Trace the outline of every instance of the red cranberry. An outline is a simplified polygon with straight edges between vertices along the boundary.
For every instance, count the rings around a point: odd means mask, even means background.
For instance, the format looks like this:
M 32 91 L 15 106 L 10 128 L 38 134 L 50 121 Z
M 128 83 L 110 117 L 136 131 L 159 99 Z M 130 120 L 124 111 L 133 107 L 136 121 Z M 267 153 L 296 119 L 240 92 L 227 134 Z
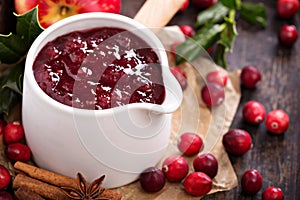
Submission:
M 289 125 L 290 121 L 288 114 L 285 111 L 281 110 L 274 110 L 270 112 L 269 112 L 266 119 L 266 126 L 268 131 L 274 134 L 281 134 L 287 130 Z
M 187 176 L 183 183 L 184 189 L 190 194 L 194 196 L 202 196 L 208 193 L 212 188 L 212 181 L 210 177 L 204 173 L 202 172 L 193 172 Z
M 218 106 L 219 105 L 224 101 L 225 97 L 225 93 L 224 89 L 221 85 L 214 83 L 208 83 L 202 88 L 201 93 L 202 99 L 205 104 L 210 107 Z
M 245 171 L 243 175 L 241 180 L 242 190 L 244 194 L 249 195 L 254 195 L 257 193 L 258 193 L 262 186 L 262 177 L 258 171 L 256 170 L 251 169 L 246 171 Z
M 185 36 L 187 37 L 191 37 L 195 35 L 195 31 L 194 28 L 188 25 L 182 25 L 181 24 L 180 29 Z
M 0 200 L 14 200 L 13 196 L 11 196 L 13 195 L 8 192 L 3 190 L 1 191 L 0 192 Z
M 234 155 L 242 155 L 244 154 L 250 149 L 252 144 L 252 140 L 250 135 L 247 131 L 240 129 L 231 129 L 231 130 L 224 134 L 222 142 L 226 151 Z
M 6 124 L 6 122 L 2 119 L 0 119 L 0 134 L 1 136 L 4 131 Z
M 165 159 L 162 165 L 162 170 L 169 182 L 178 182 L 182 180 L 188 174 L 189 168 L 188 163 L 184 157 L 177 155 L 172 155 L 174 156 L 169 156 L 169 157 Z
M 299 1 L 297 0 L 278 0 L 277 3 L 277 13 L 281 18 L 285 19 L 293 17 L 297 12 L 299 8 Z
M 21 141 L 24 137 L 24 131 L 23 127 L 20 123 L 15 121 L 16 122 L 11 122 L 7 124 L 4 130 L 4 134 L 3 137 L 5 144 L 8 144 L 17 142 Z
M 182 90 L 186 89 L 188 84 L 187 79 L 185 72 L 178 67 L 173 67 L 169 70 L 171 70 L 171 72 L 175 77 L 179 83 L 182 89 Z
M 262 123 L 264 119 L 266 114 L 266 112 L 265 108 L 263 104 L 257 101 L 249 101 L 245 104 L 244 104 L 242 112 L 244 120 L 249 123 L 252 124 L 256 125 Z
M 282 200 L 284 199 L 284 195 L 281 189 L 273 186 L 266 188 L 262 194 L 262 200 Z
M 181 7 L 179 11 L 181 12 L 185 11 L 188 7 L 189 5 L 189 1 L 191 0 L 185 0 L 185 1 Z
M 292 47 L 294 45 L 298 38 L 298 32 L 295 26 L 293 25 L 282 25 L 280 29 L 278 35 L 279 43 L 283 46 L 288 47 Z
M 6 188 L 10 182 L 11 180 L 11 176 L 9 172 L 6 167 L 5 167 L 2 165 L 0 165 L 0 189 Z
M 254 89 L 259 81 L 262 79 L 260 71 L 257 68 L 257 67 L 249 65 L 250 66 L 246 66 L 242 69 L 241 76 L 241 82 L 244 87 L 250 89 Z
M 199 7 L 201 8 L 205 8 L 204 9 L 209 7 L 213 5 L 217 2 L 219 1 L 217 0 L 193 0 L 193 3 Z
M 214 70 L 216 71 L 212 71 L 207 74 L 206 79 L 209 83 L 210 82 L 216 83 L 223 86 L 226 86 L 228 78 L 228 76 L 226 72 L 222 70 Z
M 142 172 L 139 179 L 140 184 L 143 189 L 148 192 L 155 192 L 159 191 L 164 187 L 165 183 L 165 176 L 163 172 L 158 168 L 154 167 L 149 167 Z
M 218 162 L 214 155 L 210 154 L 211 153 L 207 153 L 198 156 L 194 158 L 193 162 L 193 166 L 195 171 L 200 171 L 206 174 L 212 179 L 217 175 L 218 169 Z
M 25 162 L 30 160 L 31 156 L 31 151 L 27 145 L 20 143 L 11 143 L 13 144 L 8 144 L 5 151 L 5 154 L 9 160 L 14 161 L 21 161 Z
M 187 156 L 192 156 L 200 152 L 200 151 L 203 146 L 203 141 L 201 137 L 197 134 L 196 133 L 186 132 L 181 135 L 178 142 L 178 148 L 180 151 L 182 153 Z

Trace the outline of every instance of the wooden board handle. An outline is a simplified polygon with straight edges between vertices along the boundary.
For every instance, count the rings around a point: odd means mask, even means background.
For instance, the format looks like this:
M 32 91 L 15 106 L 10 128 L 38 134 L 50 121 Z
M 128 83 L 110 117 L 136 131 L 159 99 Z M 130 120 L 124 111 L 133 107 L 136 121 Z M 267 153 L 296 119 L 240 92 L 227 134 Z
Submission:
M 134 18 L 137 22 L 138 21 L 143 24 L 149 28 L 160 28 L 165 26 L 179 10 L 183 4 L 185 0 L 147 0 L 138 12 Z

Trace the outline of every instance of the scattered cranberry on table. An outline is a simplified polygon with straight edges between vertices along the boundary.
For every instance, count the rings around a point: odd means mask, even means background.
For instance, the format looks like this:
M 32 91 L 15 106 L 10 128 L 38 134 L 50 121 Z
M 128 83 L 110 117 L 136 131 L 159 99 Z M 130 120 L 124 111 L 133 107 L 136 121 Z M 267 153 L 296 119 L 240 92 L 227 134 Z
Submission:
M 3 136 L 4 142 L 5 144 L 9 144 L 19 142 L 24 139 L 24 131 L 23 127 L 19 122 L 15 121 L 7 124 L 4 130 Z
M 273 186 L 267 188 L 263 191 L 262 196 L 262 200 L 282 200 L 284 199 L 284 195 L 281 189 Z
M 231 129 L 226 133 L 224 134 L 222 142 L 226 151 L 231 154 L 239 156 L 245 154 L 251 147 L 252 143 L 252 139 L 250 135 L 247 131 L 240 129 Z
M 163 162 L 162 166 L 162 170 L 164 173 L 168 181 L 173 182 L 179 182 L 185 178 L 188 173 L 189 169 L 189 167 L 188 163 L 184 157 L 177 155 L 174 155 L 167 157 Z
M 206 174 L 212 179 L 217 175 L 218 169 L 218 162 L 216 158 L 213 154 L 207 153 L 199 155 L 198 156 L 194 158 L 193 163 L 193 167 L 195 171 L 199 171 L 204 173 Z
M 179 83 L 183 91 L 184 90 L 186 89 L 188 84 L 187 79 L 187 77 L 184 71 L 180 68 L 176 66 L 177 67 L 173 67 L 170 69 L 172 74 L 173 74 Z
M 288 47 L 292 47 L 296 42 L 298 38 L 298 32 L 295 26 L 293 25 L 282 25 L 280 29 L 278 34 L 278 38 L 279 42 L 282 46 Z
M 241 84 L 246 88 L 250 89 L 254 89 L 262 78 L 261 73 L 256 66 L 250 65 L 248 65 L 244 67 L 243 68 L 240 76 L 241 80 Z
M 217 0 L 192 0 L 194 1 L 192 2 L 200 8 L 205 9 L 210 7 L 219 1 Z
M 163 172 L 159 168 L 155 167 L 150 167 L 146 169 L 140 174 L 140 176 L 139 181 L 142 188 L 147 192 L 157 192 L 161 190 L 164 187 L 165 183 L 165 176 Z
M 215 83 L 211 83 L 209 82 L 202 88 L 201 92 L 201 96 L 204 103 L 209 107 L 214 107 L 219 105 L 223 102 L 225 98 L 225 94 L 224 87 L 223 87 L 220 85 Z
M 257 170 L 251 169 L 246 171 L 245 171 L 243 175 L 242 174 L 241 184 L 242 188 L 242 192 L 247 195 L 254 195 L 257 193 L 258 193 L 262 186 L 262 180 L 263 180 L 261 175 Z
M 21 161 L 25 162 L 30 160 L 31 156 L 31 151 L 27 145 L 20 143 L 11 143 L 13 144 L 8 144 L 5 149 L 5 154 L 9 160 L 14 161 Z
M 299 8 L 299 1 L 297 0 L 278 0 L 277 2 L 276 9 L 278 16 L 284 19 L 290 18 L 294 16 L 297 12 Z
M 3 190 L 4 191 L 0 191 L 0 200 L 14 200 L 13 196 L 11 196 L 13 195 L 8 192 Z
M 11 180 L 11 176 L 7 168 L 2 165 L 0 165 L 0 189 L 2 189 L 6 188 L 9 184 Z
M 211 82 L 216 83 L 220 85 L 225 87 L 227 83 L 228 77 L 228 75 L 226 71 L 222 70 L 214 70 L 216 71 L 212 71 L 207 74 L 206 77 L 207 82 Z
M 184 188 L 186 192 L 194 196 L 202 196 L 208 193 L 212 188 L 212 181 L 210 177 L 204 173 L 202 172 L 192 172 L 186 177 L 183 183 Z
M 281 134 L 285 132 L 288 129 L 290 121 L 288 114 L 285 111 L 281 110 L 274 110 L 270 112 L 269 112 L 266 118 L 266 125 L 267 129 L 270 133 L 277 134 Z
M 266 114 L 266 110 L 263 104 L 257 101 L 251 100 L 253 101 L 248 101 L 248 102 L 244 104 L 242 112 L 243 118 L 245 121 L 251 124 L 256 125 L 262 123 L 264 119 Z
M 187 37 L 191 37 L 195 35 L 195 31 L 193 27 L 189 25 L 182 25 L 179 27 L 182 32 L 185 36 L 185 37 L 189 38 Z
M 203 146 L 203 141 L 201 137 L 198 134 L 189 132 L 185 132 L 179 137 L 177 146 L 181 153 L 186 156 L 192 156 L 197 154 L 198 153 L 199 153 Z

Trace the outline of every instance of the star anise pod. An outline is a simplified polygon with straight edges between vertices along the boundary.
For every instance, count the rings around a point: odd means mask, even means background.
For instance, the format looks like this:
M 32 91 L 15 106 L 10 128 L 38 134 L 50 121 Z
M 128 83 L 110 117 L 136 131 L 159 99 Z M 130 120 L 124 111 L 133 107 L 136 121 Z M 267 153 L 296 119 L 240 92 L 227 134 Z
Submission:
M 65 187 L 61 187 L 61 188 L 65 195 L 72 199 L 77 200 L 108 200 L 108 198 L 100 197 L 99 196 L 100 194 L 104 192 L 105 189 L 101 187 L 101 185 L 105 177 L 105 175 L 104 175 L 99 178 L 95 180 L 90 184 L 87 183 L 85 179 L 81 173 L 77 173 L 77 182 L 78 188 Z

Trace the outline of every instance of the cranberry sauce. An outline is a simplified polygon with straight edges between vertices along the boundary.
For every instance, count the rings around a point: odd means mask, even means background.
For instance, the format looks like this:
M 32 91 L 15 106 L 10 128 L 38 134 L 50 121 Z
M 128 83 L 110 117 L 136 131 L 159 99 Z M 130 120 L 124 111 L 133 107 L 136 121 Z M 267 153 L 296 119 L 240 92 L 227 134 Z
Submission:
M 93 109 L 100 110 L 125 105 L 130 103 L 143 102 L 158 104 L 162 104 L 165 97 L 165 89 L 162 78 L 162 70 L 158 56 L 148 44 L 136 35 L 123 29 L 106 27 L 74 32 L 59 37 L 52 41 L 47 43 L 39 53 L 34 63 L 33 68 L 35 79 L 42 90 L 52 98 L 66 105 L 84 109 Z

